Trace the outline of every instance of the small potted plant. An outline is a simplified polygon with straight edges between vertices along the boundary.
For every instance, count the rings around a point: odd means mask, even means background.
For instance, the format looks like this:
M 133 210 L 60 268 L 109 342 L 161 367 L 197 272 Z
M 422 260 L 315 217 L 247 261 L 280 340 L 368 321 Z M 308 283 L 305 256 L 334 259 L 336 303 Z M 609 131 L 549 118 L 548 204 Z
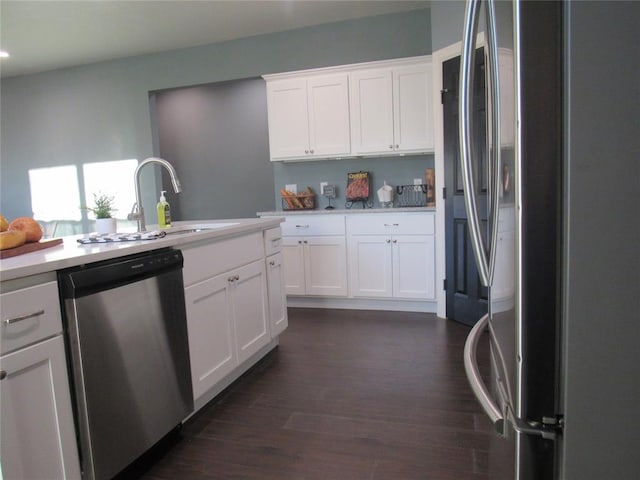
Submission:
M 114 233 L 117 231 L 117 224 L 116 219 L 112 216 L 117 210 L 113 207 L 114 197 L 99 192 L 98 194 L 93 193 L 94 199 L 94 207 L 83 207 L 83 209 L 90 211 L 96 216 L 96 230 L 99 235 L 105 234 Z

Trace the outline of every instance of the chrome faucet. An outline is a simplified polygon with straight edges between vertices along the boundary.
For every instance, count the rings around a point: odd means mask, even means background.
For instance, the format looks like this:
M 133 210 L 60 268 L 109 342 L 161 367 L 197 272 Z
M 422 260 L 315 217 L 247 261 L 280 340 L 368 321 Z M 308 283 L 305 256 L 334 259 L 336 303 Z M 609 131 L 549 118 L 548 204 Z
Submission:
M 173 187 L 175 193 L 180 193 L 182 190 L 177 174 L 173 166 L 167 161 L 161 158 L 154 157 L 150 157 L 141 162 L 137 167 L 134 174 L 135 180 L 135 188 L 136 202 L 133 206 L 131 213 L 127 216 L 128 220 L 137 220 L 137 224 L 138 232 L 142 232 L 146 231 L 146 228 L 144 216 L 144 210 L 142 206 L 140 183 L 140 170 L 146 165 L 152 163 L 157 163 L 167 169 L 169 173 Z

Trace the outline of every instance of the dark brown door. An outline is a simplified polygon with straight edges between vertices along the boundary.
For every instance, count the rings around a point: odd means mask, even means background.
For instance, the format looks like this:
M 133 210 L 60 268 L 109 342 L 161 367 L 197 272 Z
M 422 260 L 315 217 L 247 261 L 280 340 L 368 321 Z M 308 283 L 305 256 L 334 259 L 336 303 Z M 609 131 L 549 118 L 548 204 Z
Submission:
M 458 112 L 460 57 L 456 57 L 443 63 L 443 95 L 444 157 L 446 197 L 445 207 L 446 265 L 446 313 L 448 318 L 470 325 L 475 324 L 487 311 L 487 288 L 482 286 L 479 277 L 468 231 L 467 218 L 464 202 L 464 193 L 459 161 Z M 476 185 L 478 208 L 482 223 L 486 228 L 487 212 L 486 204 L 487 184 L 486 161 L 486 124 L 484 54 L 482 48 L 476 52 L 473 95 L 474 95 L 473 126 L 474 143 L 472 153 L 477 174 L 474 179 Z

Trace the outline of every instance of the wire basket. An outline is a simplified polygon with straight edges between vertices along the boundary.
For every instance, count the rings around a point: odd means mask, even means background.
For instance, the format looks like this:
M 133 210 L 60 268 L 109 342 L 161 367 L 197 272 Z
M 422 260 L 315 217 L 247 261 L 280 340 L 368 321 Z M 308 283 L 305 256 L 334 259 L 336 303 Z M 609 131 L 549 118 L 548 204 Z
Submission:
M 420 185 L 401 185 L 396 187 L 397 207 L 417 207 L 426 206 L 427 200 L 427 187 L 424 183 Z
M 281 199 L 282 203 L 282 210 L 310 210 L 315 208 L 315 193 L 303 193 L 305 194 L 288 195 L 284 196 L 284 194 Z

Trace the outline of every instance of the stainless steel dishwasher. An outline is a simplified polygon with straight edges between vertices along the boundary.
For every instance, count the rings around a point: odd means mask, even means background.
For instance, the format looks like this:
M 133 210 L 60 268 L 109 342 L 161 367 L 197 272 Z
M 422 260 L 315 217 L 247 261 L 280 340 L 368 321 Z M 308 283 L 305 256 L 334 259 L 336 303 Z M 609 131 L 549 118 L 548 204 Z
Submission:
M 193 411 L 193 404 L 182 272 L 183 259 L 180 250 L 164 249 L 83 266 L 59 272 L 59 281 L 64 310 L 65 335 L 69 354 L 83 478 L 98 480 L 112 478 L 173 429 Z

